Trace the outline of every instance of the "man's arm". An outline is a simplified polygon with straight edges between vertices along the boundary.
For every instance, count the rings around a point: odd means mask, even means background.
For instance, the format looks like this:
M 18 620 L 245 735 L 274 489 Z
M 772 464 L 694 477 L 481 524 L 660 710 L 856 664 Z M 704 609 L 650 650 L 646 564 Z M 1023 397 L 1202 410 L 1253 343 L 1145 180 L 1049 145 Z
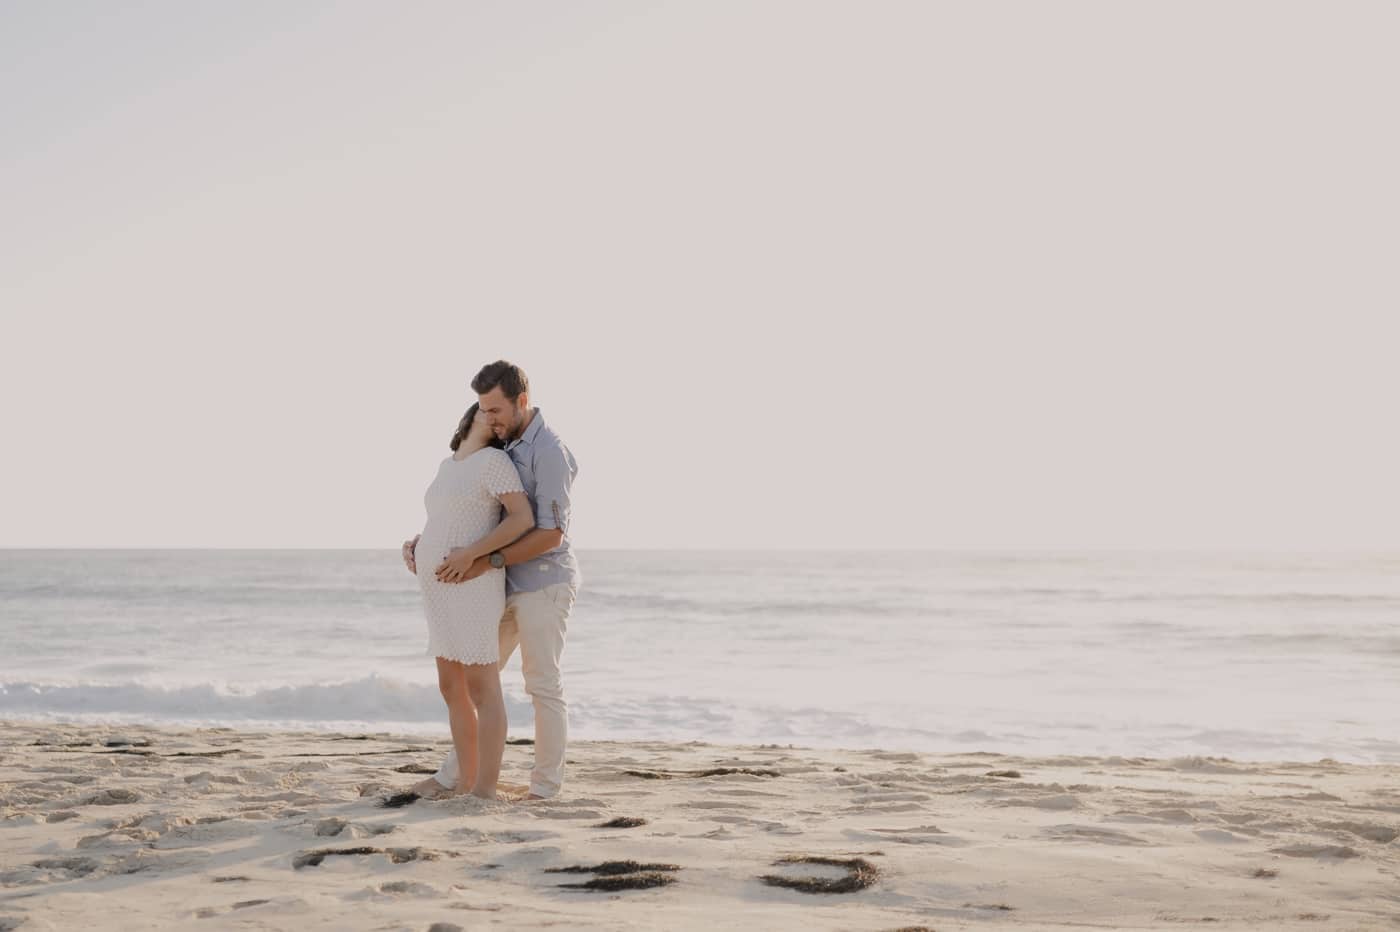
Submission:
M 561 529 L 535 527 L 501 550 L 507 566 L 527 562 L 557 547 L 562 543 L 564 534 Z
M 468 546 L 453 548 L 450 554 L 435 569 L 435 576 L 440 582 L 455 583 L 474 577 L 466 575 L 474 563 L 494 550 L 516 541 L 533 526 L 534 518 L 526 494 L 521 491 L 502 494 L 499 498 L 507 510 L 507 516 L 493 531 Z
M 560 546 L 564 539 L 571 513 L 571 487 L 578 468 L 571 454 L 561 445 L 552 445 L 540 450 L 534 465 L 536 481 L 535 528 L 501 550 L 507 566 L 527 562 Z M 490 568 L 485 557 L 472 565 L 467 578 L 473 578 Z

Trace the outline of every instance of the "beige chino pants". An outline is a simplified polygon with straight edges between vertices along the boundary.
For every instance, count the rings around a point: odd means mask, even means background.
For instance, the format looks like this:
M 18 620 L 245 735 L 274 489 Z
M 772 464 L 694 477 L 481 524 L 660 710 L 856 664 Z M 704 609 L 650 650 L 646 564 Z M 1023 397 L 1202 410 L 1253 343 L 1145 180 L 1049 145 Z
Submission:
M 536 591 L 512 593 L 508 598 L 499 629 L 499 668 L 504 669 L 518 644 L 521 652 L 525 691 L 532 697 L 535 724 L 534 763 L 530 783 L 530 792 L 545 798 L 556 796 L 562 788 L 567 736 L 567 707 L 563 692 L 560 665 L 568 621 L 576 596 L 576 590 L 568 583 L 557 583 Z M 434 777 L 444 787 L 455 787 L 461 774 L 455 748 L 448 755 Z

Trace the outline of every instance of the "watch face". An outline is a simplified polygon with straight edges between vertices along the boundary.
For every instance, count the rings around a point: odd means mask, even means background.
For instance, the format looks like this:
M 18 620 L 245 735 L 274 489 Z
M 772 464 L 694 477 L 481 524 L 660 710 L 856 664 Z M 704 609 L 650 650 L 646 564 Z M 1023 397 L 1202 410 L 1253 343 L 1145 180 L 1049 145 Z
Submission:
M 504 565 L 504 558 L 502 554 L 498 553 L 494 553 L 490 555 L 489 561 L 492 567 L 497 568 L 502 568 Z

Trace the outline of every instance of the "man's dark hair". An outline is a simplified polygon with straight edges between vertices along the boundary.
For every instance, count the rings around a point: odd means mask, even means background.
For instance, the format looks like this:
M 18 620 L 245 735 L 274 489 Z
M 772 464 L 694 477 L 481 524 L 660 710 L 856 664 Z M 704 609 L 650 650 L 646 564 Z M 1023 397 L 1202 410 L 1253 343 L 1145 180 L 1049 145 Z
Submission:
M 484 366 L 471 382 L 471 388 L 480 395 L 488 393 L 498 386 L 506 398 L 513 402 L 523 393 L 529 392 L 529 385 L 525 372 L 519 367 L 504 360 L 499 360 Z

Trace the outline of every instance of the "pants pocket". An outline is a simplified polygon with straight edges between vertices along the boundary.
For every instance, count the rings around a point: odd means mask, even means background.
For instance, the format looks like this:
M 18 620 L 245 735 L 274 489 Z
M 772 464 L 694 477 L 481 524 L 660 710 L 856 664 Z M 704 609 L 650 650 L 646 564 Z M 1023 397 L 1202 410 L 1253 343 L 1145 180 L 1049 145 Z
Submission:
M 546 594 L 563 616 L 568 617 L 576 600 L 576 590 L 569 585 L 561 583 L 547 587 Z

